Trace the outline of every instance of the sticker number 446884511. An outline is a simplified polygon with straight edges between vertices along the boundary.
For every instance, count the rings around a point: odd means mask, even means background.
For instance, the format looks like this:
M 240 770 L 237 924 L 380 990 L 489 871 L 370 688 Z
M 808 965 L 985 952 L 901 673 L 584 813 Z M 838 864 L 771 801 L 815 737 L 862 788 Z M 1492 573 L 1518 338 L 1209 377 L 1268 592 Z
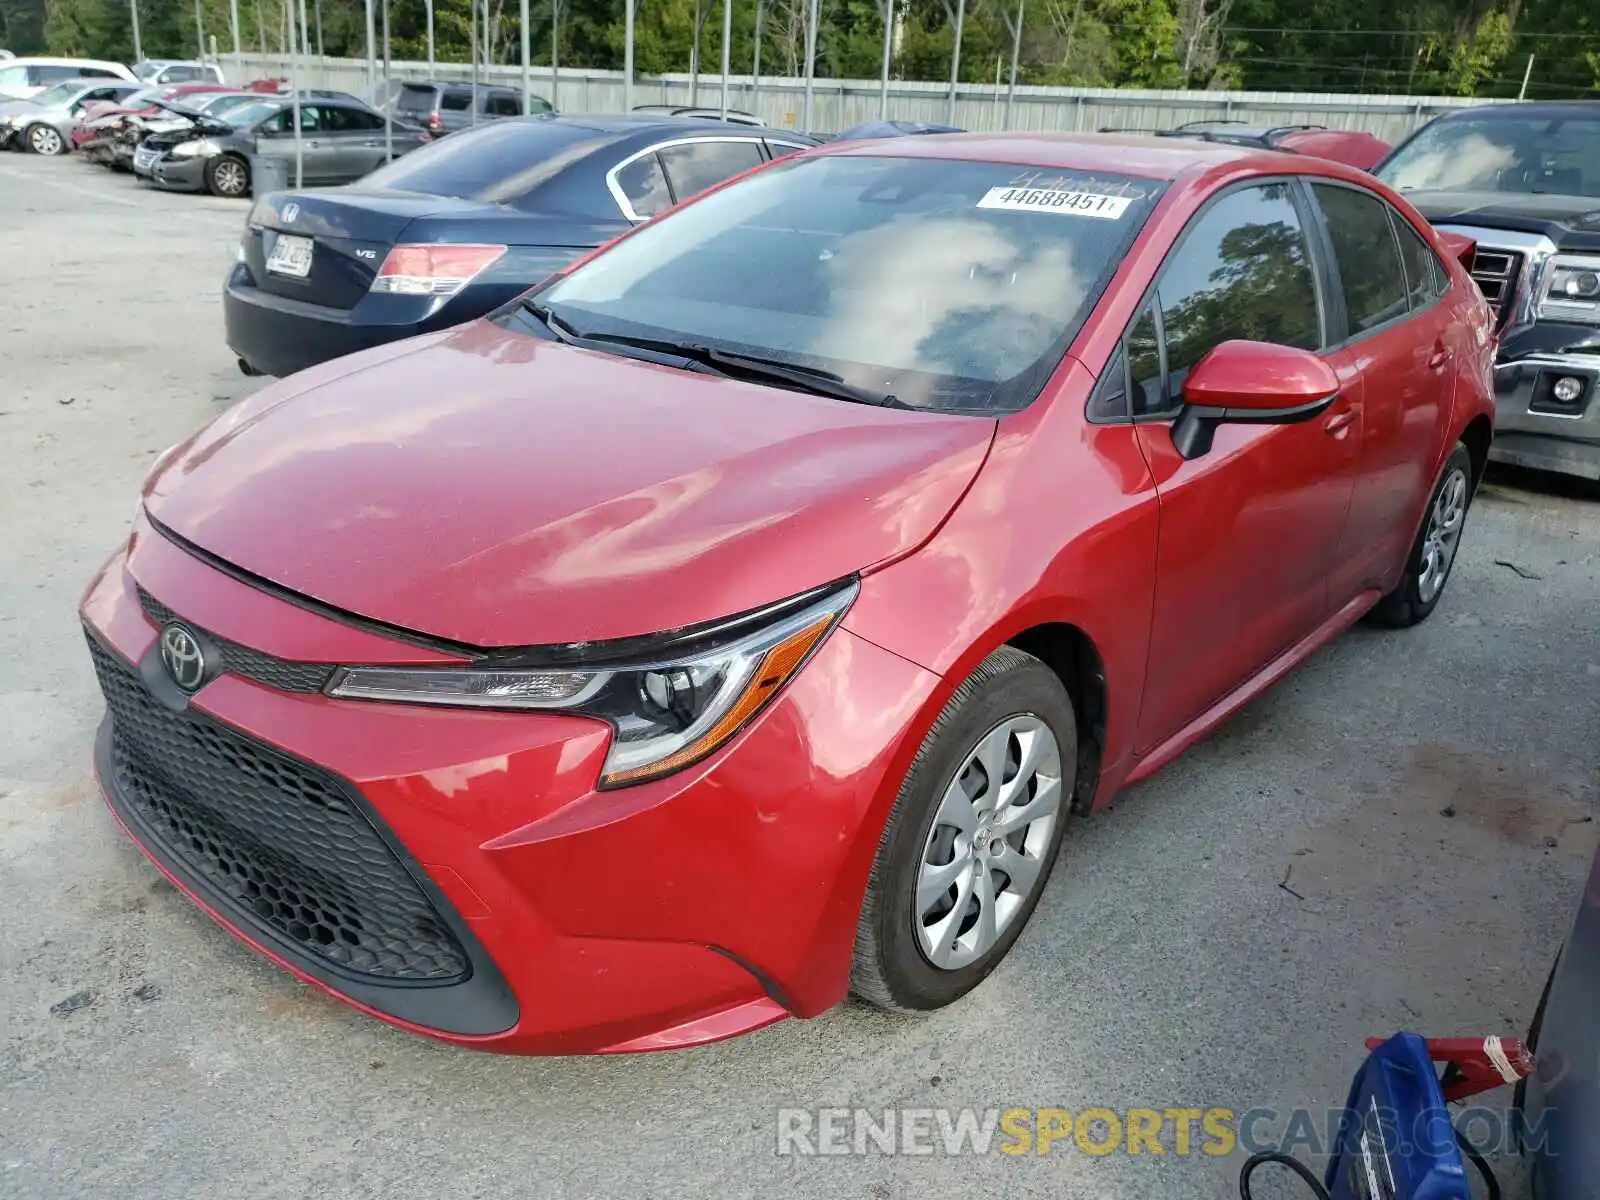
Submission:
M 1079 191 L 1014 187 L 997 187 L 989 190 L 977 204 L 977 208 L 1052 213 L 1116 220 L 1123 215 L 1131 203 L 1130 198 Z

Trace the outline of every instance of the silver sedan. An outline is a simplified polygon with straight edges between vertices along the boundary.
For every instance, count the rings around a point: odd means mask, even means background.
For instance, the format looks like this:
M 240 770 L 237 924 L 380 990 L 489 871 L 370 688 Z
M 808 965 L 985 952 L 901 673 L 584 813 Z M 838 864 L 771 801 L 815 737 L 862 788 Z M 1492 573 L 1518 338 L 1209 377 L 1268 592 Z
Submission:
M 47 155 L 65 154 L 72 149 L 71 131 L 82 113 L 85 104 L 96 100 L 118 101 L 141 89 L 143 85 L 100 79 L 74 79 L 57 84 L 29 100 L 10 101 L 0 106 L 0 147 L 10 147 Z

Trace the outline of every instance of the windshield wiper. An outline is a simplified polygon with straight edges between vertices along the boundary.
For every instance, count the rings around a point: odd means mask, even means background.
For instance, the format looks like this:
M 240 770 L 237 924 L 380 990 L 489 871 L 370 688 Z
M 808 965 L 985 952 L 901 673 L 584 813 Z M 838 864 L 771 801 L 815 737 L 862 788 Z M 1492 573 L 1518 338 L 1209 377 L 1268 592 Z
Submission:
M 784 383 L 817 394 L 852 402 L 891 408 L 910 409 L 914 407 L 893 394 L 852 385 L 835 373 L 776 360 L 724 351 L 709 347 L 687 347 L 707 362 L 735 374 L 742 374 L 764 381 Z
M 735 375 L 785 385 L 816 394 L 852 402 L 891 408 L 910 409 L 916 408 L 892 394 L 849 384 L 835 373 L 776 360 L 736 353 L 701 345 L 617 334 L 580 332 L 546 305 L 532 299 L 523 301 L 522 307 L 542 322 L 564 343 L 581 346 L 603 346 L 634 349 L 678 359 L 691 368 L 723 376 Z
M 536 299 L 524 299 L 519 302 L 521 310 L 528 313 L 538 320 L 562 343 L 580 348 L 608 351 L 644 361 L 657 362 L 664 358 L 670 360 L 669 365 L 720 376 L 726 374 L 716 368 L 685 355 L 682 349 L 671 343 L 651 341 L 647 339 L 625 339 L 605 334 L 590 334 L 576 329 L 570 322 Z M 642 353 L 625 353 L 636 350 Z
M 568 344 L 579 344 L 584 340 L 583 336 L 562 318 L 558 316 L 547 306 L 534 299 L 525 299 L 521 301 L 522 309 L 532 315 L 547 327 L 562 342 Z

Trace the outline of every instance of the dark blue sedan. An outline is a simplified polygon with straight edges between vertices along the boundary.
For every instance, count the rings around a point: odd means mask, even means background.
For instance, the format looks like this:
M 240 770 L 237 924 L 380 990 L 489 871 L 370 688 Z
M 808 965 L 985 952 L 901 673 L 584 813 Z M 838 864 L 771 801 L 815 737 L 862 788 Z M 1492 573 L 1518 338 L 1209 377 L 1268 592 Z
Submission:
M 533 117 L 497 121 L 451 135 L 342 188 L 274 193 L 260 198 L 251 213 L 224 296 L 227 341 L 246 373 L 283 376 L 334 357 L 480 317 L 532 287 L 588 250 L 727 177 L 814 144 L 802 134 L 703 119 L 640 115 L 615 117 Z

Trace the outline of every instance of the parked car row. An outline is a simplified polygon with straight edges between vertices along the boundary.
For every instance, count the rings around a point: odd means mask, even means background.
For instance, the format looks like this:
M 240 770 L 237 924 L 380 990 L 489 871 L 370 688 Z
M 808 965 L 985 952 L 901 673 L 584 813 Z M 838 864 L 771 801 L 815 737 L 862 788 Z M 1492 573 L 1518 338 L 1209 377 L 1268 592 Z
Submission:
M 260 198 L 251 211 L 224 297 L 228 341 L 245 372 L 283 375 L 353 351 L 480 317 L 596 247 L 716 183 L 816 143 L 805 135 L 690 117 L 639 113 L 613 117 L 523 117 L 458 132 L 366 176 L 353 187 L 277 193 Z

